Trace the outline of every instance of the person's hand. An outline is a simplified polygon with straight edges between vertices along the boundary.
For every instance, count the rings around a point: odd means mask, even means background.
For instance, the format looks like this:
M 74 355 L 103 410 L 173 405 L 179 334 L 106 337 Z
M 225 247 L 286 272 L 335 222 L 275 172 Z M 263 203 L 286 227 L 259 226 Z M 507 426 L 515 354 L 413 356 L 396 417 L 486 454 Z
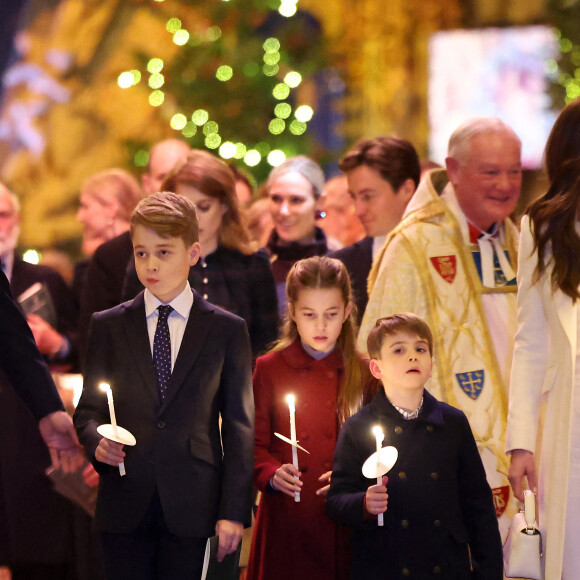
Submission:
M 123 462 L 126 454 L 123 450 L 124 445 L 106 438 L 102 438 L 97 447 L 95 453 L 95 458 L 101 462 L 113 466 L 117 466 Z
M 84 459 L 84 455 L 78 440 L 71 417 L 65 411 L 56 411 L 42 418 L 39 422 L 39 427 L 40 433 L 46 444 L 50 452 L 53 469 L 61 469 L 66 473 L 71 473 L 77 470 L 83 463 Z
M 216 526 L 216 534 L 218 537 L 218 545 L 217 558 L 218 562 L 222 561 L 226 555 L 233 553 L 236 551 L 243 535 L 243 524 L 238 522 L 227 520 L 218 520 Z
M 303 482 L 296 478 L 301 476 L 301 473 L 291 464 L 284 464 L 279 468 L 277 469 L 272 479 L 272 486 L 277 490 L 282 492 L 291 497 L 294 497 L 295 492 L 300 492 Z
M 82 472 L 83 478 L 86 484 L 90 487 L 94 487 L 98 486 L 99 482 L 99 476 L 98 472 L 94 469 L 93 465 L 89 462 L 85 467 Z
M 332 471 L 327 471 L 317 479 L 322 483 L 326 485 L 316 491 L 316 495 L 323 496 L 327 496 L 330 486 Z
M 0 580 L 11 580 L 11 578 L 12 578 L 10 569 L 8 567 L 0 566 Z
M 519 501 L 524 502 L 523 487 L 523 477 L 526 476 L 528 485 L 534 494 L 537 494 L 537 482 L 534 457 L 532 452 L 521 449 L 516 449 L 511 452 L 511 459 L 508 474 L 508 478 L 512 488 L 514 495 Z
M 388 476 L 383 476 L 381 485 L 376 484 L 368 488 L 365 497 L 365 505 L 368 513 L 374 516 L 384 513 L 387 509 L 388 503 L 388 497 L 386 485 L 388 481 Z
M 59 333 L 47 322 L 39 316 L 34 314 L 27 314 L 27 321 L 33 334 L 38 349 L 43 355 L 55 356 L 64 346 L 66 339 Z

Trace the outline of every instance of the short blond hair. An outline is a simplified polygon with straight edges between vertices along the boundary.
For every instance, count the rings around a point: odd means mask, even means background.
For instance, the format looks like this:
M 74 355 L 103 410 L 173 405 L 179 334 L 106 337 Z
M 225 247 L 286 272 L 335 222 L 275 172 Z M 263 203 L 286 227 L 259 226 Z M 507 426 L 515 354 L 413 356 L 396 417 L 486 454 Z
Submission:
M 131 218 L 131 233 L 132 237 L 136 226 L 141 225 L 153 231 L 160 236 L 166 238 L 172 237 L 182 239 L 188 247 L 199 240 L 197 215 L 194 204 L 188 198 L 169 192 L 159 192 L 144 198 L 136 207 Z

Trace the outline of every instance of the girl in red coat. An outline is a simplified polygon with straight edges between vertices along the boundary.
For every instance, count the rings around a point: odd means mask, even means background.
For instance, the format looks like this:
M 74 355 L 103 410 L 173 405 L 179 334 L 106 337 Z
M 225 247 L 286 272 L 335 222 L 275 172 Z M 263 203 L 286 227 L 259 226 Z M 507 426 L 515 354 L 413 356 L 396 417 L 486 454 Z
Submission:
M 248 570 L 248 580 L 335 580 L 348 577 L 348 557 L 344 531 L 331 521 L 325 512 L 326 495 L 329 487 L 334 449 L 341 423 L 360 408 L 366 395 L 362 385 L 374 385 L 367 365 L 355 351 L 355 330 L 350 282 L 347 270 L 339 260 L 317 256 L 296 262 L 288 274 L 286 290 L 289 301 L 289 309 L 283 337 L 269 354 L 257 359 L 254 375 L 254 388 L 256 415 L 254 483 L 262 493 L 255 526 Z M 278 437 L 274 433 L 290 438 L 290 417 L 287 397 L 294 394 L 297 440 L 310 454 L 298 450 L 298 470 L 292 465 L 292 446 Z M 295 501 L 295 492 L 300 492 L 300 502 Z

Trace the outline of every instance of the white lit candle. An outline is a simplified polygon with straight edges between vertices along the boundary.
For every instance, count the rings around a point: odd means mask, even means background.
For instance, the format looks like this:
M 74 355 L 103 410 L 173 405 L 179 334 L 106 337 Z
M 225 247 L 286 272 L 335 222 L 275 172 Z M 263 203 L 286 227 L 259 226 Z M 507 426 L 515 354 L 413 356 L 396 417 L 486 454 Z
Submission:
M 292 447 L 292 458 L 293 466 L 298 470 L 297 442 L 296 428 L 295 413 L 295 399 L 294 395 L 288 395 L 286 399 L 288 404 L 290 416 L 290 427 Z M 295 502 L 300 502 L 300 492 L 295 492 Z
M 102 390 L 106 393 L 108 402 L 111 423 L 113 430 L 114 437 L 118 437 L 118 430 L 115 412 L 113 398 L 112 390 L 109 384 L 104 382 L 99 385 L 101 390 Z M 121 476 L 127 475 L 125 469 L 124 462 L 120 462 L 118 467 Z
M 372 429 L 376 439 L 377 472 L 377 485 L 382 485 L 382 475 L 380 475 L 380 454 L 384 438 L 384 434 L 382 429 L 380 426 L 376 426 Z M 383 526 L 384 522 L 383 513 L 378 514 L 378 526 Z

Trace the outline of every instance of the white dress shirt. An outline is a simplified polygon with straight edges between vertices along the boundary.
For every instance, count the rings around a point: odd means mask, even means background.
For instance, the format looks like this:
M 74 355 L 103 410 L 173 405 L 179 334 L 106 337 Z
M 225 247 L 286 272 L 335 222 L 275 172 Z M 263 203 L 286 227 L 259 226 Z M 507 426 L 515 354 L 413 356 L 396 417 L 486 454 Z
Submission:
M 187 281 L 182 292 L 168 304 L 173 308 L 168 318 L 168 322 L 171 344 L 171 365 L 173 370 L 176 359 L 178 354 L 194 299 L 193 293 L 188 281 Z M 154 339 L 159 313 L 157 309 L 160 305 L 164 304 L 147 289 L 144 293 L 145 310 L 151 351 L 152 357 Z

